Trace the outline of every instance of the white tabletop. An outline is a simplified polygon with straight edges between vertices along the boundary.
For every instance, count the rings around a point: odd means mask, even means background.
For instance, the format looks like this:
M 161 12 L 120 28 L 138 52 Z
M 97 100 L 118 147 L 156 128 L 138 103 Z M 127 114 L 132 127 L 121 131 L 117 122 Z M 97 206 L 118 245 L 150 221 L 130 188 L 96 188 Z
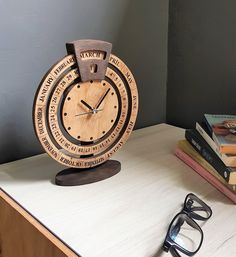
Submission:
M 109 179 L 92 184 L 72 187 L 61 187 L 54 185 L 53 181 L 57 172 L 64 168 L 45 154 L 6 164 L 0 165 L 0 186 L 5 191 L 76 252 L 84 257 L 148 257 L 171 256 L 163 253 L 160 249 L 170 222 L 176 213 L 180 212 L 182 204 L 187 193 L 193 192 L 212 207 L 213 215 L 210 220 L 203 224 L 204 238 L 202 247 L 196 256 L 231 257 L 236 255 L 236 208 L 231 202 L 181 161 L 173 153 L 177 141 L 184 138 L 184 130 L 167 125 L 163 124 L 134 131 L 128 142 L 114 157 L 122 163 L 122 171 Z

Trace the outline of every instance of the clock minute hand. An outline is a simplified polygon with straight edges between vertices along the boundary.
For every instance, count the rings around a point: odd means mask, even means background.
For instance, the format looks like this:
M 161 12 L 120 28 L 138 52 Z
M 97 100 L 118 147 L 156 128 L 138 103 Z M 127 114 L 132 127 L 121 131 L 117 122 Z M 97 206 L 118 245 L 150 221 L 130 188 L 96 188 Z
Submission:
M 81 100 L 81 103 L 85 105 L 87 107 L 92 111 L 93 111 L 93 108 L 83 100 Z
M 91 111 L 87 112 L 86 112 L 75 115 L 75 116 L 79 116 L 89 114 L 93 114 L 93 112 Z
M 109 88 L 104 95 L 98 104 L 96 108 L 97 110 L 107 95 L 110 90 L 110 88 Z
M 74 115 L 77 116 L 79 116 L 89 114 L 93 114 L 101 111 L 104 109 L 100 109 L 98 110 L 94 109 L 93 111 L 86 112 Z

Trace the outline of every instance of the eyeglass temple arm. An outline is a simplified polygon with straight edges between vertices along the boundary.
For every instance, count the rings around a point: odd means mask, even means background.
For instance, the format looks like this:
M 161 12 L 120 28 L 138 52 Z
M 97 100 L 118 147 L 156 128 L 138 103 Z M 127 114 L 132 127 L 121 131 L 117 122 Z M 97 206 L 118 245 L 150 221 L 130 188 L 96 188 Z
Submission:
M 173 257 L 181 257 L 181 255 L 172 247 L 171 246 L 170 250 L 169 250 Z

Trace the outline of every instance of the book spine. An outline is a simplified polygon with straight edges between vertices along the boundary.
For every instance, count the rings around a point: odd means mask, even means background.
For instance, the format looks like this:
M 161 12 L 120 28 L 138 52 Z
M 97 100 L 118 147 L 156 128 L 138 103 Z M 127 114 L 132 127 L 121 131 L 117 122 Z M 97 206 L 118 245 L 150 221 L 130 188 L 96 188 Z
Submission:
M 222 193 L 227 197 L 234 203 L 236 204 L 236 194 L 235 194 L 232 192 L 226 187 L 215 177 L 206 170 L 199 164 L 193 160 L 193 159 L 180 149 L 178 148 L 176 148 L 175 153 L 175 155 L 190 167 L 195 171 L 202 177 L 211 184 Z
M 223 154 L 227 154 L 236 155 L 236 149 L 235 145 L 229 144 L 230 145 L 222 144 L 221 144 L 216 134 L 213 131 L 212 137 L 217 146 L 220 153 Z
M 227 181 L 225 182 L 229 182 L 230 178 L 230 174 L 231 170 L 227 167 L 225 165 L 222 161 L 217 155 L 211 148 L 204 140 L 201 136 L 196 130 L 189 129 L 185 131 L 185 136 L 187 140 L 201 156 L 213 166 L 217 172 Z
M 203 117 L 204 122 L 206 125 L 212 136 L 212 131 L 213 133 L 212 128 L 208 121 L 206 117 L 206 115 L 204 115 L 204 119 Z
M 215 177 L 230 190 L 235 192 L 236 194 L 236 185 L 232 185 L 226 182 L 224 178 L 222 178 L 216 170 L 200 155 L 190 144 L 187 140 L 180 140 L 178 143 L 177 147 L 184 152 L 192 159 L 196 162 Z
M 236 115 L 220 115 L 208 114 L 204 114 L 204 117 L 205 123 L 209 129 L 211 129 L 211 136 L 217 146 L 218 150 L 221 154 L 236 155 L 236 150 L 235 137 L 229 130 L 232 124 L 230 126 L 230 121 L 233 122 L 236 120 Z
M 219 141 L 217 137 L 213 131 L 212 136 L 212 137 L 216 145 L 219 152 L 221 153 L 221 146 Z
M 196 129 L 201 135 L 208 144 L 216 153 L 220 158 L 222 157 L 221 153 L 220 153 L 216 144 L 212 138 L 208 135 L 200 125 L 199 123 L 196 123 Z
M 224 163 L 226 166 L 231 167 L 236 167 L 236 155 L 233 155 L 221 153 L 219 151 L 219 145 L 217 145 L 215 141 L 211 138 L 204 128 L 197 122 L 196 123 L 196 129 L 201 135 L 204 139 L 209 145 L 216 153 L 219 157 Z

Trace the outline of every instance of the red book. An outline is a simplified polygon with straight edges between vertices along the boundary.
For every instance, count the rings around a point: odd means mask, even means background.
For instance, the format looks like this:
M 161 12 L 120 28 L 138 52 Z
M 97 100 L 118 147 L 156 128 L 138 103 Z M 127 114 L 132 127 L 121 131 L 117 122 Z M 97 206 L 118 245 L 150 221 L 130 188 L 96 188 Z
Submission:
M 210 173 L 198 163 L 194 160 L 187 154 L 179 148 L 176 148 L 175 151 L 175 155 L 189 166 L 207 181 L 211 184 L 222 193 L 227 197 L 235 204 L 236 204 L 236 194 L 229 189 L 214 176 Z

